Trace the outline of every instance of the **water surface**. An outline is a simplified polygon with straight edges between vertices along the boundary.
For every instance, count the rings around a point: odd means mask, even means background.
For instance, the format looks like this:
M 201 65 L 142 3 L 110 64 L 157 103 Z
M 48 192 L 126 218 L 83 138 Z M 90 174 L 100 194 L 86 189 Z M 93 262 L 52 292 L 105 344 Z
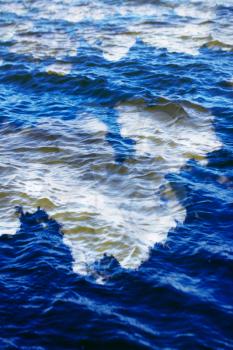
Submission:
M 42 349 L 112 348 L 185 349 L 229 349 L 233 346 L 229 326 L 232 319 L 231 275 L 232 261 L 231 237 L 232 227 L 232 97 L 233 1 L 75 1 L 18 1 L 0 1 L 0 106 L 1 110 L 0 129 L 1 178 L 0 197 L 3 272 L 1 282 L 7 297 L 2 298 L 4 313 L 3 348 Z M 17 204 L 32 212 L 39 206 L 47 211 L 52 219 L 21 220 L 21 228 L 14 209 Z M 17 293 L 19 300 L 16 318 L 10 303 Z M 41 287 L 48 276 L 52 277 L 47 290 Z M 24 327 L 19 320 L 24 315 L 27 320 Z M 23 327 L 31 336 L 25 337 Z

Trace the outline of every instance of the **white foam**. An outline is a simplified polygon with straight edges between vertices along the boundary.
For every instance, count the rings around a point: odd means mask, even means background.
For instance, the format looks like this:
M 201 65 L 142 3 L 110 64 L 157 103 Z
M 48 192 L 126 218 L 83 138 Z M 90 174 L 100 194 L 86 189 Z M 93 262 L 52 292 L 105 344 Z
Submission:
M 135 44 L 136 40 L 135 38 L 124 35 L 112 35 L 110 40 L 108 41 L 110 42 L 104 42 L 104 43 L 103 47 L 102 45 L 103 55 L 106 60 L 113 61 L 117 61 L 121 59 L 126 56 L 130 48 Z M 111 39 L 114 38 L 114 40 Z
M 28 54 L 32 55 L 36 59 L 45 59 L 49 57 L 52 57 L 58 60 L 68 56 L 76 56 L 77 53 L 78 43 L 67 34 L 65 32 L 57 31 L 46 33 L 42 33 L 39 37 L 35 28 L 30 21 L 27 26 L 26 26 L 20 30 L 20 27 L 16 26 L 14 27 L 14 31 L 11 38 L 14 38 L 15 42 L 9 49 L 12 52 L 19 54 Z M 30 30 L 28 34 L 29 28 Z
M 139 37 L 146 45 L 166 49 L 170 52 L 185 53 L 191 55 L 197 55 L 202 46 L 216 40 L 223 43 L 222 49 L 230 51 L 232 44 L 232 25 L 230 20 L 221 27 L 221 18 L 216 17 L 217 6 L 224 3 L 220 1 L 213 1 L 203 2 L 198 1 L 182 2 L 174 4 L 154 4 L 150 3 L 136 4 L 129 2 L 119 5 L 103 3 L 99 1 L 93 2 L 78 3 L 74 1 L 58 1 L 47 4 L 42 1 L 34 3 L 26 7 L 27 22 L 32 26 L 36 25 L 35 19 L 41 18 L 53 21 L 64 20 L 71 24 L 63 32 L 54 25 L 50 33 L 44 33 L 38 37 L 36 28 L 30 28 L 31 35 L 26 35 L 27 31 L 22 32 L 21 24 L 13 24 L 2 31 L 1 40 L 15 40 L 14 44 L 10 47 L 10 51 L 22 54 L 30 54 L 36 59 L 43 59 L 47 57 L 53 57 L 58 60 L 67 56 L 76 56 L 80 40 L 85 39 L 89 44 L 103 53 L 103 57 L 109 61 L 118 61 L 127 55 L 129 50 Z M 18 8 L 15 2 L 12 8 L 24 15 L 25 7 Z M 78 32 L 72 28 L 73 23 L 81 22 Z M 119 29 L 119 19 L 122 23 Z
M 185 112 L 181 111 L 180 119 L 173 118 L 166 112 L 148 108 L 142 104 L 134 106 L 125 104 L 117 107 L 120 115 L 119 121 L 122 127 L 122 134 L 126 137 L 130 137 L 136 141 L 136 149 L 138 156 L 147 156 L 152 157 L 158 155 L 164 159 L 164 169 L 160 168 L 163 172 L 167 172 L 167 168 L 178 171 L 186 162 L 190 157 L 198 160 L 202 157 L 204 158 L 206 154 L 220 148 L 221 144 L 216 137 L 212 125 L 212 117 L 206 112 L 200 112 L 187 105 L 183 106 Z M 184 112 L 188 113 L 189 117 L 185 116 Z
M 113 150 L 106 140 L 107 126 L 95 117 L 86 114 L 73 121 L 41 120 L 35 128 L 27 128 L 16 134 L 12 129 L 12 135 L 1 136 L 2 169 L 9 169 L 2 172 L 2 187 L 6 192 L 6 197 L 1 202 L 6 217 L 15 205 L 22 204 L 28 209 L 39 205 L 48 210 L 50 214 L 62 224 L 65 233 L 64 242 L 70 246 L 74 259 L 74 271 L 84 274 L 89 273 L 91 264 L 102 257 L 104 253 L 113 254 L 124 268 L 137 268 L 148 257 L 150 249 L 156 242 L 165 242 L 169 230 L 185 220 L 186 210 L 180 204 L 173 191 L 166 182 L 165 175 L 180 169 L 189 158 L 203 159 L 207 153 L 221 146 L 212 129 L 212 118 L 205 112 L 199 112 L 188 105 L 184 106 L 190 117 L 175 115 L 148 108 L 143 103 L 129 104 L 119 105 L 117 109 L 123 136 L 136 140 L 136 154 L 134 162 L 127 161 L 122 165 L 115 165 Z M 13 213 L 11 225 L 8 231 L 16 229 Z M 50 142 L 50 135 L 54 135 Z M 161 199 L 165 196 L 166 200 Z
M 106 16 L 110 16 L 112 12 L 113 7 L 102 3 L 98 1 L 94 3 L 90 1 L 84 4 L 79 3 L 79 4 L 71 1 L 67 2 L 66 0 L 61 3 L 53 3 L 49 4 L 45 7 L 46 6 L 40 6 L 36 4 L 37 9 L 40 9 L 39 14 L 40 18 L 43 18 L 55 20 L 64 20 L 72 23 L 76 23 L 84 21 L 99 21 L 103 20 Z
M 24 7 L 24 4 L 14 1 L 8 2 L 10 1 L 6 1 L 6 3 L 1 2 L 1 12 L 8 12 L 13 13 L 19 16 L 24 15 L 27 13 L 27 9 L 25 5 Z
M 131 47 L 135 44 L 136 38 L 125 33 L 121 33 L 107 32 L 102 31 L 96 32 L 96 28 L 92 28 L 83 34 L 84 39 L 93 47 L 97 48 L 98 50 L 102 51 L 104 58 L 109 61 L 118 61 L 126 56 Z M 82 33 L 79 34 L 82 35 Z
M 205 21 L 212 20 L 215 16 L 215 12 L 213 7 L 211 6 L 201 6 L 200 8 L 200 2 L 199 4 L 191 3 L 188 4 L 182 4 L 178 5 L 175 9 L 175 13 L 180 16 L 183 17 L 192 17 L 193 19 Z
M 149 24 L 136 24 L 129 27 L 129 31 L 137 31 L 137 36 L 144 42 L 148 45 L 158 48 L 164 48 L 171 52 L 184 53 L 192 55 L 197 55 L 201 46 L 205 43 L 207 39 L 210 34 L 210 24 L 194 24 L 190 23 L 188 24 L 182 24 L 157 26 Z

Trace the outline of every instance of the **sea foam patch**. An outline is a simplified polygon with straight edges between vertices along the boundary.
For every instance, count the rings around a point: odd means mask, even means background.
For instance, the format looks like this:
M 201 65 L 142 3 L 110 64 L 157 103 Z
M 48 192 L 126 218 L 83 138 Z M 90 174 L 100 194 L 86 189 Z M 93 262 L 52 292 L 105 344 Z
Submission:
M 146 106 L 142 101 L 138 101 L 136 105 L 129 103 L 119 105 L 117 109 L 120 115 L 119 120 L 122 127 L 122 136 L 129 137 L 136 141 L 136 150 L 138 156 L 156 157 L 157 154 L 169 163 L 169 167 L 174 171 L 184 165 L 189 158 L 200 160 L 205 158 L 206 154 L 220 148 L 220 143 L 217 139 L 212 126 L 213 118 L 205 109 L 197 105 L 186 102 L 179 104 L 174 103 L 162 98 L 160 104 L 153 106 Z M 164 164 L 166 170 L 168 164 Z
M 51 118 L 52 113 L 61 109 L 53 100 L 46 110 L 51 108 L 49 116 L 39 120 L 34 108 L 26 108 L 32 104 L 29 99 L 23 108 L 24 113 L 17 115 L 17 107 L 14 116 L 27 125 L 20 130 L 10 126 L 0 128 L 1 140 L 1 191 L 0 200 L 3 216 L 1 232 L 15 234 L 18 224 L 13 215 L 14 205 L 22 205 L 30 209 L 39 205 L 48 210 L 53 217 L 63 224 L 64 240 L 71 247 L 75 261 L 73 270 L 84 274 L 89 272 L 91 264 L 102 257 L 104 253 L 113 254 L 124 268 L 136 268 L 148 258 L 150 249 L 157 242 L 164 242 L 170 229 L 184 220 L 186 213 L 174 192 L 165 179 L 167 174 L 179 171 L 188 160 L 193 158 L 205 164 L 207 154 L 221 147 L 212 127 L 212 118 L 207 111 L 199 106 L 185 102 L 178 104 L 164 99 L 153 105 L 147 106 L 144 101 L 131 101 L 119 104 L 114 109 L 118 113 L 121 136 L 135 141 L 135 155 L 121 164 L 115 163 L 115 155 L 107 139 L 108 126 L 95 116 L 88 114 L 81 114 L 74 120 L 62 120 L 55 116 Z M 25 16 L 23 23 L 17 26 L 12 23 L 3 23 L 0 30 L 5 35 L 0 39 L 12 43 L 6 47 L 12 52 L 32 57 L 35 61 L 46 62 L 44 69 L 49 74 L 65 75 L 72 73 L 72 66 L 67 57 L 78 54 L 79 40 L 85 40 L 93 47 L 103 53 L 104 58 L 110 61 L 117 61 L 125 56 L 138 37 L 148 45 L 166 49 L 172 52 L 184 52 L 190 54 L 197 54 L 201 46 L 206 43 L 214 32 L 213 23 L 216 19 L 216 6 L 211 6 L 209 13 L 203 14 L 203 3 L 192 1 L 191 8 L 186 4 L 158 6 L 153 3 L 136 5 L 130 1 L 118 6 L 99 2 L 93 6 L 93 2 L 65 1 L 55 1 L 48 5 L 43 1 L 33 2 L 23 11 L 15 11 L 16 16 Z M 18 92 L 7 97 L 7 104 L 14 106 L 26 94 Z M 37 18 L 46 22 L 46 31 L 42 31 L 37 22 Z M 175 22 L 170 21 L 176 12 Z M 8 115 L 13 114 L 7 106 Z M 122 24 L 118 29 L 118 19 Z M 31 127 L 31 118 L 35 126 Z M 14 12 L 12 5 L 9 10 Z
M 106 140 L 107 125 L 93 115 L 85 114 L 74 120 L 41 120 L 35 128 L 27 127 L 19 131 L 9 129 L 1 135 L 2 174 L 1 189 L 1 208 L 7 216 L 15 205 L 24 205 L 25 209 L 40 206 L 48 210 L 51 215 L 63 225 L 64 242 L 70 246 L 74 259 L 74 271 L 83 274 L 90 273 L 92 263 L 103 257 L 104 253 L 113 255 L 123 267 L 135 269 L 148 258 L 151 247 L 158 242 L 165 242 L 169 230 L 185 220 L 186 210 L 179 202 L 176 195 L 165 179 L 166 174 L 177 171 L 191 158 L 203 160 L 207 154 L 221 146 L 214 133 L 212 126 L 212 118 L 203 108 L 185 102 L 179 105 L 163 99 L 158 104 L 149 107 L 142 101 L 132 101 L 116 106 L 122 135 L 135 141 L 135 156 L 121 164 L 116 163 L 112 147 Z M 13 231 L 13 215 L 9 228 Z
M 174 3 L 167 1 L 163 3 L 143 3 L 135 4 L 129 1 L 119 5 L 98 1 L 94 3 L 91 1 L 83 3 L 82 1 L 55 1 L 48 4 L 42 0 L 24 5 L 20 11 L 16 5 L 9 7 L 9 12 L 24 16 L 24 21 L 32 29 L 22 28 L 22 24 L 18 25 L 18 21 L 4 24 L 3 39 L 13 41 L 9 51 L 20 54 L 30 54 L 36 59 L 45 59 L 53 57 L 57 59 L 78 55 L 77 49 L 83 40 L 87 41 L 91 46 L 101 51 L 105 60 L 116 61 L 126 56 L 129 50 L 139 37 L 146 45 L 166 49 L 170 52 L 176 52 L 197 55 L 203 46 L 214 47 L 219 43 L 222 49 L 232 50 L 232 40 L 230 39 L 232 31 L 232 25 L 229 14 L 229 26 L 221 26 L 221 17 L 218 8 L 223 2 L 206 3 L 197 1 Z M 37 18 L 49 22 L 49 29 L 38 35 Z M 8 10 L 3 6 L 4 11 Z

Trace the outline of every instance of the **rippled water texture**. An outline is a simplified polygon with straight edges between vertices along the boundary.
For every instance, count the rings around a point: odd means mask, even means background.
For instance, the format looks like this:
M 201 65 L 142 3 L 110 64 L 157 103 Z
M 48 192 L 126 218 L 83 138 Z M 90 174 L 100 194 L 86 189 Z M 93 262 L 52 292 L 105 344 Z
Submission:
M 232 313 L 232 300 L 228 292 L 232 283 L 228 269 L 232 268 L 232 252 L 229 232 L 232 232 L 232 158 L 233 70 L 232 66 L 233 38 L 233 1 L 130 1 L 30 0 L 6 1 L 0 0 L 0 168 L 1 172 L 0 193 L 0 231 L 3 247 L 2 259 L 8 275 L 1 280 L 4 289 L 18 289 L 17 284 L 11 287 L 11 266 L 15 267 L 15 278 L 20 279 L 22 268 L 40 286 L 42 266 L 50 266 L 51 284 L 63 290 L 57 293 L 51 286 L 51 294 L 43 297 L 51 304 L 61 301 L 61 311 L 67 308 L 62 303 L 77 302 L 77 296 L 68 297 L 70 284 L 81 282 L 77 305 L 95 314 L 89 318 L 83 309 L 82 316 L 91 327 L 100 327 L 107 342 L 100 341 L 101 349 L 109 348 L 188 349 L 225 349 L 233 347 L 228 326 Z M 71 329 L 61 329 L 64 343 L 54 347 L 47 341 L 34 349 L 78 349 L 80 339 L 95 339 L 95 331 L 90 335 L 85 327 L 80 331 L 84 338 L 75 339 Z M 40 343 L 31 339 L 29 347 L 23 347 L 22 334 L 12 338 L 10 328 L 6 332 L 9 343 L 4 342 L 3 349 L 32 349 Z M 38 207 L 45 209 L 52 219 L 39 211 L 32 217 L 21 217 L 21 227 L 15 212 L 16 205 L 33 212 Z M 99 325 L 96 313 L 101 317 L 108 318 L 120 341 L 116 343 L 111 331 Z M 122 311 L 142 299 L 142 304 L 130 313 Z M 46 316 L 51 312 L 54 318 L 54 307 L 39 307 Z M 193 313 L 193 331 L 185 319 Z M 34 258 L 39 275 L 35 278 L 32 263 Z M 215 317 L 221 319 L 222 324 L 213 326 Z M 39 299 L 38 289 L 28 293 Z M 120 290 L 125 291 L 126 299 L 121 300 Z M 34 302 L 25 304 L 25 308 L 34 307 Z M 91 343 L 83 344 L 84 348 L 92 348 Z M 154 301 L 154 297 L 161 300 L 160 306 Z M 46 340 L 49 333 L 41 330 Z M 56 278 L 52 270 L 60 271 Z M 200 331 L 202 323 L 207 329 Z M 129 327 L 134 329 L 131 337 Z

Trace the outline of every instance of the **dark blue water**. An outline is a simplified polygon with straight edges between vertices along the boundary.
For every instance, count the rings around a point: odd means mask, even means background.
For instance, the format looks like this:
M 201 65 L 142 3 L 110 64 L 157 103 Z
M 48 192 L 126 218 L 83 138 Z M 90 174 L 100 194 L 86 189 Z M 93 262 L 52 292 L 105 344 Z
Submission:
M 0 40 L 0 94 L 1 184 L 0 195 L 1 217 L 0 256 L 1 260 L 0 289 L 0 349 L 56 349 L 78 350 L 91 349 L 217 349 L 233 349 L 233 252 L 232 248 L 233 220 L 233 77 L 231 36 L 233 8 L 231 2 L 214 4 L 183 1 L 185 8 L 175 12 L 178 2 L 152 2 L 146 13 L 147 3 L 126 2 L 127 12 L 113 13 L 113 9 L 124 5 L 121 1 L 97 3 L 74 1 L 70 3 L 51 1 L 54 6 L 49 13 L 43 2 L 1 1 L 0 29 L 4 34 Z M 174 128 L 176 137 L 172 146 L 163 155 L 159 147 L 142 157 L 137 151 L 138 138 L 124 132 L 120 117 L 124 104 L 138 108 L 144 121 L 153 111 L 165 112 L 175 121 Z M 131 169 L 151 185 L 151 174 L 163 172 L 159 162 L 166 165 L 165 182 L 153 176 L 154 190 L 147 195 L 147 188 L 134 193 L 136 203 L 142 202 L 141 208 L 132 204 L 130 220 L 124 219 L 115 236 L 117 225 L 110 220 L 119 213 L 111 209 L 97 201 L 95 206 L 83 207 L 91 198 L 86 189 L 104 186 L 102 193 L 117 202 L 123 181 L 130 187 L 133 180 Z M 154 232 L 161 230 L 162 237 L 147 243 L 147 226 L 140 226 L 139 208 L 146 220 L 150 221 L 151 210 L 144 212 L 146 202 L 165 186 L 166 181 L 176 196 L 174 205 L 178 212 L 184 207 L 185 217 L 167 231 L 154 223 Z M 200 119 L 200 144 L 208 143 L 208 135 L 213 132 L 219 145 L 206 150 L 200 159 L 193 146 L 192 132 L 196 130 L 187 128 L 188 149 L 180 157 L 185 160 L 179 167 L 179 143 L 183 131 L 179 126 L 179 116 L 192 118 L 185 106 L 191 106 Z M 109 57 L 117 45 L 124 47 L 125 43 L 110 43 L 108 37 L 115 37 L 120 32 L 135 36 L 135 43 L 121 56 Z M 205 26 L 208 21 L 212 28 L 182 37 L 173 29 L 191 23 Z M 87 116 L 93 116 L 104 129 L 93 136 Z M 139 28 L 140 24 L 156 26 L 154 44 L 148 43 L 148 28 Z M 157 29 L 161 28 L 161 37 L 172 24 L 165 43 L 159 45 Z M 206 114 L 212 115 L 211 131 L 207 122 L 206 134 L 202 134 Z M 14 213 L 17 205 L 25 207 L 32 214 L 18 213 L 18 219 Z M 180 37 L 174 49 L 169 41 L 170 32 Z M 74 20 L 74 5 L 88 10 L 83 16 L 78 11 Z M 85 274 L 81 270 L 82 254 L 87 254 Z M 135 203 L 132 194 L 126 192 L 125 203 Z M 203 18 L 203 11 L 215 11 L 212 18 Z M 98 219 L 101 212 L 110 219 L 108 224 Z M 170 151 L 177 148 L 176 158 L 169 159 Z M 174 199 L 168 192 L 163 200 L 168 203 Z M 135 249 L 131 255 L 127 252 L 135 240 Z M 87 12 L 92 10 L 97 19 L 89 18 Z M 169 219 L 175 213 L 166 208 Z M 166 214 L 162 210 L 155 221 Z M 108 183 L 117 174 L 117 181 Z M 129 180 L 122 177 L 129 172 Z M 72 13 L 67 17 L 69 6 Z M 66 238 L 71 237 L 68 245 Z

